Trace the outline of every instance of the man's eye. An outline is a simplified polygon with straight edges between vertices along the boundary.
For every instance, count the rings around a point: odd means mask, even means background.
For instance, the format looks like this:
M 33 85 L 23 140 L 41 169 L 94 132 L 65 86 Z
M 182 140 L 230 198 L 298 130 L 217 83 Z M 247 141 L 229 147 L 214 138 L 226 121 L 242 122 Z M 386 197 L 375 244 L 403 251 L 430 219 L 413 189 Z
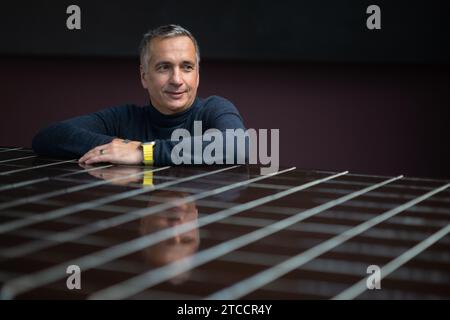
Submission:
M 168 70 L 169 66 L 167 65 L 161 65 L 157 67 L 157 70 L 160 71 L 164 71 Z
M 192 71 L 194 69 L 193 66 L 189 65 L 185 65 L 184 68 L 184 69 L 188 71 Z

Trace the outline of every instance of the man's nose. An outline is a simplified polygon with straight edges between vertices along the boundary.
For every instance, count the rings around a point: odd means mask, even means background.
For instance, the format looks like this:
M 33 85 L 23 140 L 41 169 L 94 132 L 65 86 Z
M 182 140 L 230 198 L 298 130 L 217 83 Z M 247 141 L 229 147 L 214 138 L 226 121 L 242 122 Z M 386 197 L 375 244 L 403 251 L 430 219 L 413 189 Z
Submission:
M 183 82 L 182 76 L 181 72 L 179 68 L 174 68 L 171 79 L 170 79 L 172 84 L 175 85 L 181 85 Z
M 182 234 L 178 232 L 174 232 L 171 238 L 165 241 L 168 243 L 173 245 L 177 245 L 181 243 L 182 241 Z
M 175 235 L 174 239 L 173 239 L 175 244 L 180 244 L 182 241 L 182 237 L 180 233 L 179 233 Z

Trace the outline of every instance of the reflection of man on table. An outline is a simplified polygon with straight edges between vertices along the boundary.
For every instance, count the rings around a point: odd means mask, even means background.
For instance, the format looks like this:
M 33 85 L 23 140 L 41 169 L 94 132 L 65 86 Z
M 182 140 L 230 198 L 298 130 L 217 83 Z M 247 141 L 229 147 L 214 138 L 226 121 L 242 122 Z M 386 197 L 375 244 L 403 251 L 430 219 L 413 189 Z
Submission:
M 175 228 L 173 230 L 173 237 L 158 243 L 143 250 L 145 262 L 154 267 L 163 266 L 194 254 L 198 250 L 200 241 L 199 229 L 195 228 L 181 233 Z M 163 211 L 156 214 L 147 216 L 141 219 L 139 229 L 140 235 L 147 235 L 161 230 L 178 226 L 186 223 L 197 222 L 198 216 L 198 211 L 195 202 L 187 202 L 189 203 L 176 204 L 171 208 Z M 159 201 L 149 201 L 149 207 L 156 205 L 162 202 L 174 202 L 185 197 L 189 196 L 189 194 L 179 192 L 163 191 L 157 191 L 152 193 L 152 197 L 164 198 Z M 185 280 L 189 277 L 189 273 L 183 273 L 170 281 L 175 284 Z
M 160 203 L 171 204 L 170 208 L 142 217 L 139 221 L 138 232 L 140 236 L 150 235 L 163 230 L 170 229 L 173 233 L 171 237 L 146 248 L 142 251 L 144 260 L 150 268 L 158 268 L 188 257 L 194 254 L 199 250 L 200 242 L 200 235 L 197 223 L 198 211 L 195 201 L 183 201 L 192 194 L 186 192 L 172 191 L 160 189 L 147 194 L 149 201 L 144 203 L 150 208 L 162 204 Z M 112 180 L 111 184 L 122 186 L 140 185 L 145 177 L 146 170 L 138 167 L 128 166 L 116 166 L 103 168 L 81 165 L 85 169 L 93 169 L 86 172 L 97 178 L 105 180 Z M 244 177 L 248 179 L 248 167 L 241 167 L 233 173 L 222 172 L 209 183 L 207 178 L 203 181 L 192 182 L 195 190 L 210 190 L 212 183 L 216 184 L 218 179 L 223 183 L 233 183 L 241 181 Z M 230 202 L 237 198 L 245 187 L 243 186 L 218 195 L 212 196 L 208 199 Z M 190 271 L 186 271 L 169 280 L 173 284 L 179 284 L 190 278 Z M 170 177 L 183 176 L 184 167 L 173 167 Z M 176 228 L 188 223 L 193 223 L 194 227 L 189 230 L 181 232 Z M 159 181 L 161 177 L 149 178 L 153 186 L 153 178 Z M 143 173 L 143 176 L 138 173 Z

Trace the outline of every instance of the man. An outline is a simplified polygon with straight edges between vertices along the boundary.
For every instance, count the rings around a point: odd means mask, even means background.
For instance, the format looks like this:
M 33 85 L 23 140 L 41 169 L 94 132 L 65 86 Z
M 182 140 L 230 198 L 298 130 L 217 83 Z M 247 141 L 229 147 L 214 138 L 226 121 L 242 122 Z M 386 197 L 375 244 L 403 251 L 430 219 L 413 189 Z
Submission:
M 33 139 L 33 148 L 37 154 L 59 157 L 80 157 L 79 162 L 85 164 L 104 162 L 119 164 L 139 164 L 172 165 L 171 152 L 177 142 L 170 139 L 174 129 L 186 129 L 194 136 L 194 121 L 201 121 L 203 131 L 214 128 L 223 132 L 227 129 L 241 129 L 245 130 L 242 119 L 234 105 L 224 98 L 213 96 L 203 100 L 196 96 L 199 83 L 199 68 L 200 56 L 197 42 L 190 32 L 178 25 L 165 25 L 152 30 L 145 34 L 140 47 L 140 71 L 142 87 L 148 91 L 151 104 L 142 108 L 135 105 L 127 105 L 110 108 L 91 114 L 78 117 L 54 124 L 40 131 Z

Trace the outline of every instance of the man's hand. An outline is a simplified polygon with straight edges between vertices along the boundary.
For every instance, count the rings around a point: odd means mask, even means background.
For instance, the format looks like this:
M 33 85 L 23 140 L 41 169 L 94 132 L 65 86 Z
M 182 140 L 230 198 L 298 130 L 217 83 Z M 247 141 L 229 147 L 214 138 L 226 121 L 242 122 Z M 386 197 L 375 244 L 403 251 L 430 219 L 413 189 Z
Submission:
M 143 153 L 141 147 L 140 149 L 141 142 L 137 141 L 132 141 L 120 139 L 114 139 L 113 141 L 107 144 L 95 147 L 89 151 L 79 159 L 79 163 L 90 164 L 102 162 L 107 162 L 117 164 L 141 164 L 143 161 Z

